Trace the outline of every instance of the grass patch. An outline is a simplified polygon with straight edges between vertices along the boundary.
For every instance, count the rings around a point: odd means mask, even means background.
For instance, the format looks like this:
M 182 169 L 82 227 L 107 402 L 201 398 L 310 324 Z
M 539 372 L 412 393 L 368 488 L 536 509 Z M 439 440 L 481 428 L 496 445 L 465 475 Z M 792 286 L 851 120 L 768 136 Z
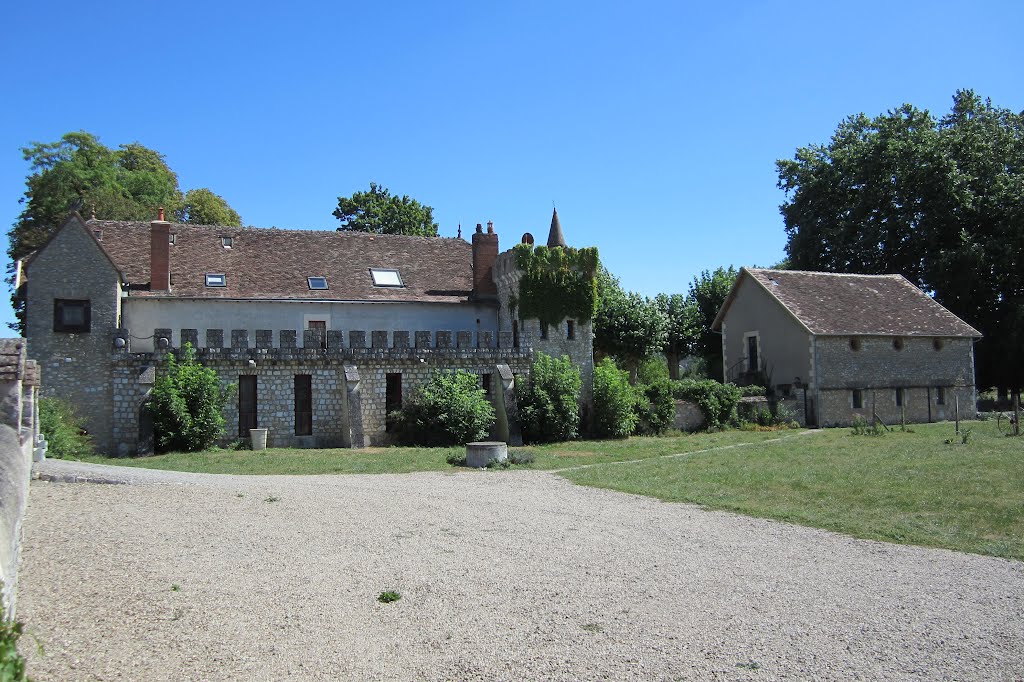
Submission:
M 616 466 L 598 466 L 564 472 L 563 476 L 576 483 L 655 497 L 666 501 L 696 503 L 706 507 L 823 528 L 862 538 L 937 547 L 1024 560 L 1024 438 L 1006 438 L 992 422 L 970 422 L 970 438 L 955 437 L 952 423 L 914 425 L 914 431 L 895 430 L 878 439 L 852 435 L 850 429 L 833 429 L 755 446 L 696 454 L 691 457 L 654 460 Z
M 378 595 L 377 600 L 382 603 L 392 603 L 397 601 L 402 598 L 400 593 L 396 591 L 383 591 Z
M 193 453 L 174 453 L 132 458 L 113 458 L 101 456 L 82 457 L 81 461 L 104 464 L 201 473 L 264 475 L 373 474 L 450 470 L 465 458 L 465 447 L 439 448 L 389 447 L 360 449 L 297 449 L 277 448 L 258 451 L 215 450 Z M 627 461 L 739 443 L 756 442 L 780 436 L 775 433 L 727 431 L 718 433 L 674 434 L 661 437 L 637 437 L 623 440 L 579 441 L 513 449 L 522 460 L 513 464 L 538 469 L 558 469 L 596 463 Z M 524 461 L 532 456 L 533 462 Z

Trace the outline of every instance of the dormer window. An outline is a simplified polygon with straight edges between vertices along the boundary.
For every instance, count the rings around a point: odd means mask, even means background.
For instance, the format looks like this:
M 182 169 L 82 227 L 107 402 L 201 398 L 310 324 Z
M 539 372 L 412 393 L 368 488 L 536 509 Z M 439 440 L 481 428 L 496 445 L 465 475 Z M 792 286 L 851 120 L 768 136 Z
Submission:
M 225 274 L 215 274 L 207 273 L 205 276 L 205 283 L 207 287 L 226 287 L 226 278 Z
M 326 277 L 318 277 L 307 277 L 308 286 L 310 290 L 327 290 L 328 288 Z
M 398 269 L 379 269 L 371 268 L 370 271 L 374 286 L 381 287 L 391 287 L 400 288 L 405 286 Z
M 226 249 L 231 249 L 233 245 L 233 238 L 229 236 L 222 236 L 221 239 L 222 243 L 222 247 Z

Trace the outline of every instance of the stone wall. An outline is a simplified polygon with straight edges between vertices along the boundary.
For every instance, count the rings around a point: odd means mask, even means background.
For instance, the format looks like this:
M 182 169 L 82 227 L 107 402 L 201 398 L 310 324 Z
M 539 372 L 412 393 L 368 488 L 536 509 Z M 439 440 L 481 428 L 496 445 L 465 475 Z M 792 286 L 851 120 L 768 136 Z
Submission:
M 961 419 L 974 419 L 976 415 L 972 338 L 862 336 L 858 337 L 816 337 L 814 345 L 817 370 L 816 405 L 819 426 L 849 426 L 858 415 L 871 422 L 875 414 L 887 424 L 937 421 L 952 419 L 958 403 Z M 861 408 L 854 407 L 854 391 L 860 392 Z M 897 390 L 902 394 L 902 406 L 897 404 Z
M 328 331 L 325 348 L 314 334 L 305 334 L 299 347 L 293 330 L 259 330 L 256 338 L 266 340 L 268 334 L 286 339 L 278 348 L 261 344 L 250 345 L 247 336 L 232 329 L 213 335 L 229 341 L 233 348 L 202 347 L 197 350 L 197 359 L 217 372 L 225 387 L 238 383 L 241 376 L 256 376 L 257 427 L 270 429 L 268 440 L 271 447 L 346 447 L 356 431 L 366 445 L 386 444 L 386 399 L 387 373 L 400 373 L 403 399 L 438 370 L 462 369 L 482 375 L 489 375 L 492 395 L 501 388 L 501 380 L 496 376 L 498 364 L 508 365 L 516 375 L 528 375 L 531 359 L 529 348 L 512 348 L 511 339 L 499 334 L 500 347 L 496 347 L 491 333 L 408 331 L 351 331 L 345 344 L 340 332 Z M 165 360 L 165 353 L 133 353 L 127 347 L 112 354 L 114 406 L 113 431 L 117 445 L 116 454 L 124 456 L 149 448 L 142 407 Z M 295 375 L 311 375 L 313 406 L 313 434 L 296 435 L 294 381 Z M 227 421 L 225 443 L 248 434 L 239 434 L 237 394 L 229 400 L 224 413 Z M 181 330 L 181 336 L 187 339 L 194 330 Z M 131 338 L 126 329 L 118 331 L 121 338 Z M 358 402 L 354 402 L 352 393 L 358 386 Z M 358 415 L 348 412 L 358 403 Z M 358 385 L 351 378 L 358 375 Z
M 22 523 L 28 498 L 33 450 L 39 433 L 37 403 L 38 372 L 31 361 L 26 361 L 24 339 L 1 339 L 0 344 L 0 393 L 3 397 L 3 409 L 0 421 L 0 580 L 2 587 L 0 594 L 0 616 L 13 616 L 16 605 L 17 575 Z
M 109 357 L 113 331 L 118 327 L 120 310 L 120 276 L 84 225 L 73 218 L 54 237 L 47 247 L 39 251 L 28 267 L 26 314 L 26 337 L 30 339 L 28 353 L 39 362 L 47 381 L 42 389 L 44 395 L 59 397 L 74 404 L 94 442 L 101 451 L 108 451 L 112 445 L 112 400 Z M 71 333 L 54 331 L 55 301 L 59 299 L 88 300 L 90 304 L 90 326 L 88 332 Z

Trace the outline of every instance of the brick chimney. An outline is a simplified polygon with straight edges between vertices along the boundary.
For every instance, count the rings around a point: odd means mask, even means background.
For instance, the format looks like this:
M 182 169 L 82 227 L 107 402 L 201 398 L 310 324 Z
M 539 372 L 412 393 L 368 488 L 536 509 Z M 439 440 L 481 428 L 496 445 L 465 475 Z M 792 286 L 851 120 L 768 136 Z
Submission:
M 492 222 L 488 222 L 485 234 L 480 223 L 476 224 L 476 230 L 472 238 L 473 270 L 473 299 L 497 298 L 497 288 L 492 276 L 493 265 L 498 255 L 498 236 L 494 231 Z
M 151 274 L 150 291 L 169 291 L 169 245 L 170 223 L 164 220 L 164 211 L 162 207 L 159 212 L 159 219 L 151 222 Z

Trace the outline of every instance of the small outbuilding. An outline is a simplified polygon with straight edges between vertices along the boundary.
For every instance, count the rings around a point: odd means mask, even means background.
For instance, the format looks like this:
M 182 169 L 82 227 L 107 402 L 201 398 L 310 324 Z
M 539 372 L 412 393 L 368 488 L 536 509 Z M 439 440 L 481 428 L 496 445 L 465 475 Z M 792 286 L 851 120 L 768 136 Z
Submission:
M 742 268 L 712 327 L 722 335 L 724 379 L 740 384 L 763 384 L 783 395 L 792 395 L 804 401 L 807 426 L 848 426 L 859 416 L 871 422 L 875 416 L 887 423 L 951 420 L 958 409 L 961 419 L 976 416 L 973 344 L 982 335 L 901 275 L 868 275 Z

